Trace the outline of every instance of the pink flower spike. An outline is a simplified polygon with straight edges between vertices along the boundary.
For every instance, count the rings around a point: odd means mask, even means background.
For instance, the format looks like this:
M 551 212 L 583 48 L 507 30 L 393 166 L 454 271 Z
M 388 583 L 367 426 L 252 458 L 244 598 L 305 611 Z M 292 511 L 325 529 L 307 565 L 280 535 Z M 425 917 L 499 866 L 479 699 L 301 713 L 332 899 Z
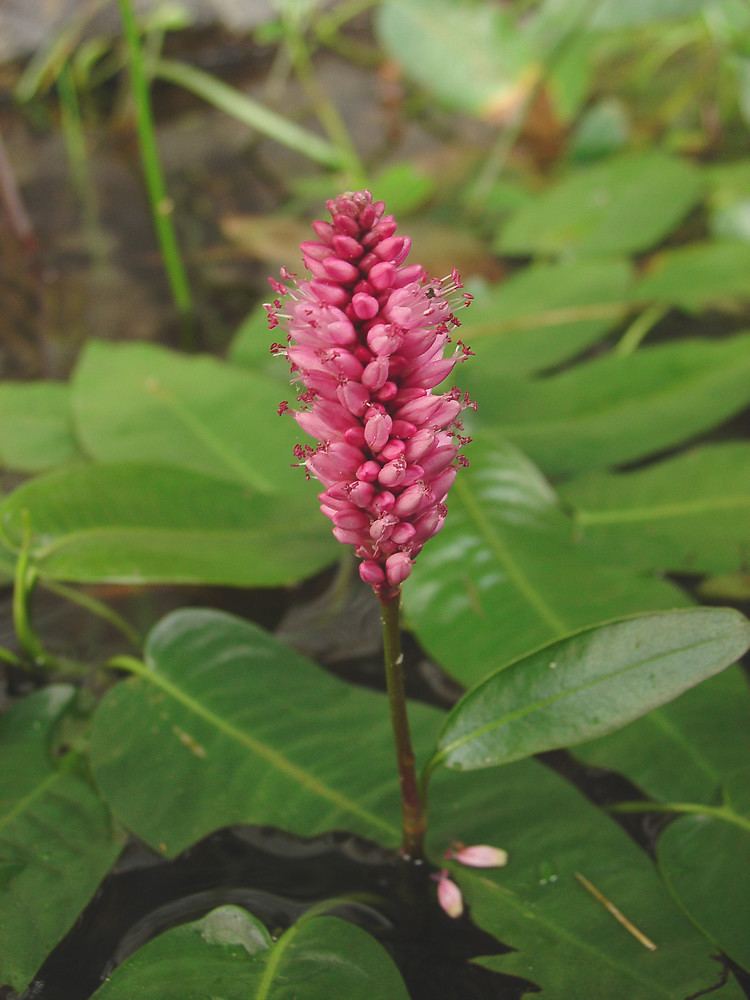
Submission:
M 360 576 L 382 600 L 392 600 L 410 574 L 423 544 L 443 526 L 447 511 L 444 501 L 459 466 L 465 463 L 459 450 L 470 438 L 461 436 L 458 414 L 473 403 L 457 389 L 441 393 L 434 389 L 469 352 L 460 345 L 444 358 L 457 309 L 462 305 L 457 273 L 440 280 L 429 278 L 419 264 L 406 264 L 412 240 L 396 233 L 398 223 L 368 191 L 348 192 L 327 202 L 332 221 L 312 223 L 315 238 L 304 242 L 300 249 L 310 275 L 300 279 L 285 267 L 270 285 L 279 297 L 267 307 L 271 327 L 284 323 L 287 336 L 272 351 L 288 359 L 297 388 L 299 407 L 292 411 L 300 427 L 317 443 L 295 446 L 295 459 L 326 487 L 318 499 L 337 539 L 353 548 L 360 561 Z
M 447 856 L 466 866 L 480 868 L 491 868 L 504 867 L 508 861 L 508 854 L 505 850 L 488 845 L 462 846 L 454 848 L 447 852 Z
M 448 871 L 442 870 L 437 877 L 437 896 L 439 905 L 450 918 L 455 919 L 461 917 L 464 911 L 463 897 L 460 889 L 450 877 Z

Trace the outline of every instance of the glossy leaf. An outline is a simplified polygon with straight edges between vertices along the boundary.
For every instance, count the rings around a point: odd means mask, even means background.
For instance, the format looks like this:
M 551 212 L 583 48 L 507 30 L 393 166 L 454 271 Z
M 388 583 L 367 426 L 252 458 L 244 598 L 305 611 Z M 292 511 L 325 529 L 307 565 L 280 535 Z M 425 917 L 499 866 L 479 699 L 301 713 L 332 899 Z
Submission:
M 166 854 L 173 855 L 217 827 L 234 823 L 273 825 L 307 836 L 335 829 L 346 829 L 391 845 L 398 843 L 400 814 L 386 698 L 333 678 L 255 626 L 219 612 L 190 610 L 168 615 L 151 634 L 146 645 L 146 666 L 138 676 L 113 688 L 100 705 L 94 718 L 91 751 L 96 781 L 118 817 L 129 829 Z M 439 717 L 434 711 L 416 705 L 411 718 L 419 744 L 432 737 Z M 151 764 L 155 759 L 161 763 L 157 773 Z
M 691 164 L 656 151 L 626 154 L 570 173 L 540 193 L 536 199 L 518 210 L 501 229 L 496 244 L 499 253 L 514 255 L 555 255 L 565 253 L 606 256 L 643 251 L 658 243 L 677 225 L 701 196 L 703 184 L 699 173 Z
M 719 341 L 689 340 L 645 348 L 628 357 L 608 356 L 588 362 L 550 378 L 531 381 L 508 378 L 490 366 L 468 365 L 461 371 L 461 381 L 481 404 L 476 422 L 506 436 L 533 458 L 547 474 L 573 473 L 621 464 L 670 447 L 718 424 L 750 402 L 750 335 L 745 334 Z
M 679 1000 L 722 983 L 722 969 L 711 956 L 713 950 L 674 904 L 650 860 L 619 827 L 578 793 L 569 783 L 533 759 L 470 774 L 438 770 L 431 784 L 431 853 L 436 857 L 453 841 L 493 844 L 508 849 L 509 863 L 502 869 L 471 870 L 454 863 L 448 864 L 468 901 L 470 919 L 515 951 L 474 960 L 499 972 L 521 976 L 538 985 L 548 1000 L 605 997 L 609 1000 Z M 651 952 L 627 932 L 575 879 L 580 872 L 658 946 Z M 711 995 L 726 1000 L 741 1000 L 742 990 L 732 979 Z
M 329 1000 L 333 997 L 345 997 L 349 1000 L 409 1000 L 402 979 L 386 951 L 362 929 L 337 917 L 305 915 L 274 942 L 262 922 L 237 906 L 223 906 L 211 912 L 201 920 L 168 931 L 138 950 L 94 995 L 97 1000 L 195 1000 L 221 996 L 222 1000 L 287 1000 L 302 995 L 307 1000 Z
M 390 57 L 402 65 L 406 73 L 450 106 L 486 118 L 500 117 L 509 114 L 518 106 L 533 78 L 530 53 L 525 42 L 505 12 L 495 5 L 477 0 L 387 0 L 379 7 L 376 25 L 380 40 Z
M 663 802 L 675 801 L 714 802 L 720 799 L 727 775 L 744 765 L 750 757 L 750 691 L 744 673 L 739 668 L 728 670 L 688 691 L 675 700 L 625 727 L 600 739 L 576 747 L 574 755 L 590 764 L 616 771 L 626 776 L 650 796 Z
M 471 308 L 463 314 L 461 334 L 475 351 L 482 367 L 489 366 L 496 372 L 525 374 L 555 365 L 578 353 L 605 335 L 625 313 L 631 270 L 625 261 L 582 261 L 559 264 L 539 264 L 526 268 L 499 284 L 477 289 Z
M 660 867 L 668 884 L 690 916 L 721 949 L 744 968 L 750 968 L 750 792 L 750 771 L 746 766 L 730 776 L 726 789 L 726 801 L 720 806 L 707 808 L 705 812 L 685 816 L 667 827 L 658 842 L 658 858 Z
M 273 381 L 206 356 L 186 356 L 146 343 L 116 344 L 94 341 L 88 345 L 73 380 L 73 406 L 77 433 L 87 453 L 102 462 L 133 461 L 177 465 L 265 492 L 294 488 L 297 475 L 291 467 L 293 446 L 300 434 L 293 420 L 278 418 L 279 386 Z
M 597 552 L 602 558 L 623 566 L 691 573 L 728 573 L 746 565 L 750 548 L 750 443 L 729 442 L 695 449 L 679 456 L 630 473 L 594 473 L 562 485 L 560 489 L 562 499 L 571 505 L 579 539 L 584 546 Z
M 436 762 L 458 769 L 474 769 L 506 763 L 551 749 L 572 746 L 614 730 L 666 702 L 736 661 L 750 646 L 750 622 L 733 609 L 694 608 L 653 614 L 586 630 L 548 646 L 505 667 L 466 694 L 450 714 L 440 737 Z
M 587 625 L 641 611 L 679 606 L 686 600 L 681 591 L 664 581 L 626 570 L 587 552 L 573 539 L 573 526 L 559 507 L 556 496 L 539 472 L 517 449 L 481 436 L 468 449 L 472 465 L 461 473 L 449 497 L 449 514 L 443 531 L 422 551 L 404 591 L 408 624 L 431 655 L 464 684 L 472 684 L 512 659 Z
M 81 456 L 74 437 L 70 413 L 69 390 L 65 383 L 37 381 L 32 383 L 0 383 L 0 465 L 18 472 L 37 472 L 64 464 Z
M 88 782 L 78 754 L 52 757 L 52 744 L 55 727 L 70 705 L 75 691 L 69 686 L 53 685 L 26 697 L 0 719 L 0 913 L 0 982 L 22 992 L 46 956 L 70 928 L 120 850 L 122 840 L 113 832 L 108 812 Z
M 85 466 L 48 474 L 19 487 L 0 507 L 0 526 L 8 542 L 18 549 L 23 536 L 24 511 L 28 512 L 32 531 L 31 558 L 42 576 L 84 582 L 108 581 L 123 583 L 207 583 L 243 586 L 272 586 L 300 580 L 336 559 L 336 547 L 311 492 L 305 489 L 275 498 L 251 492 L 242 485 L 208 477 L 189 470 L 152 465 L 125 464 Z
M 737 305 L 750 301 L 750 244 L 727 242 L 692 244 L 662 253 L 650 265 L 644 276 L 633 289 L 635 299 L 678 305 L 693 313 L 710 306 Z

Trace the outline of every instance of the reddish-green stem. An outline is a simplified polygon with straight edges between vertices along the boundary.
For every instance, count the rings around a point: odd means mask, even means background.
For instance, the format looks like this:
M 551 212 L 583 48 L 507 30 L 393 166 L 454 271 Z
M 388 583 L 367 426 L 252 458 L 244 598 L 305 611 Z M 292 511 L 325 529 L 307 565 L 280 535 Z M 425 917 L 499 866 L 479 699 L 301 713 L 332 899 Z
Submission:
M 426 817 L 415 768 L 415 758 L 412 746 L 405 697 L 402 653 L 400 639 L 400 593 L 394 597 L 381 600 L 381 619 L 383 627 L 384 653 L 387 688 L 395 746 L 402 804 L 402 855 L 409 859 L 421 859 L 423 855 L 423 843 L 426 826 Z

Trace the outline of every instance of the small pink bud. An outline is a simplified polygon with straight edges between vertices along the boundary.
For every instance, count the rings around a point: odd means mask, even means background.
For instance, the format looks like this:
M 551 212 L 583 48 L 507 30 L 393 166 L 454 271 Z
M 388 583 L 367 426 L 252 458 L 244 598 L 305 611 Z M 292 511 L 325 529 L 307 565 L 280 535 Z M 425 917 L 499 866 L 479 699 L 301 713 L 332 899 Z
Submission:
M 343 235 L 334 235 L 332 239 L 332 243 L 334 250 L 342 259 L 349 260 L 355 260 L 362 256 L 364 250 L 359 242 L 351 237 Z
M 371 268 L 368 275 L 368 280 L 375 289 L 382 292 L 393 284 L 397 271 L 395 266 L 390 261 L 382 261 Z
M 438 902 L 440 906 L 449 917 L 456 919 L 462 916 L 464 910 L 463 897 L 461 891 L 454 881 L 451 879 L 446 871 L 442 871 L 438 879 L 437 892 Z
M 331 256 L 323 260 L 323 266 L 328 275 L 336 281 L 348 284 L 352 283 L 358 280 L 360 276 L 359 269 L 350 263 L 339 258 Z
M 508 861 L 508 855 L 505 850 L 487 845 L 471 845 L 449 850 L 448 856 L 462 864 L 470 867 L 485 868 L 504 867 Z
M 374 318 L 377 314 L 379 310 L 379 303 L 374 297 L 365 293 L 359 292 L 352 297 L 352 307 L 356 316 L 362 320 L 368 320 Z
M 371 419 L 367 422 L 364 429 L 365 439 L 368 446 L 373 452 L 379 452 L 385 445 L 388 440 L 392 426 L 392 419 L 387 414 L 375 413 Z
M 361 481 L 370 483 L 376 480 L 381 470 L 381 467 L 378 462 L 372 460 L 368 460 L 358 467 L 356 474 L 357 479 Z
M 366 560 L 361 563 L 359 568 L 360 578 L 366 583 L 375 586 L 382 585 L 385 581 L 385 573 L 379 564 L 370 560 Z
M 404 552 L 397 552 L 388 557 L 385 564 L 386 577 L 389 584 L 394 587 L 399 586 L 412 572 L 413 564 L 409 556 Z

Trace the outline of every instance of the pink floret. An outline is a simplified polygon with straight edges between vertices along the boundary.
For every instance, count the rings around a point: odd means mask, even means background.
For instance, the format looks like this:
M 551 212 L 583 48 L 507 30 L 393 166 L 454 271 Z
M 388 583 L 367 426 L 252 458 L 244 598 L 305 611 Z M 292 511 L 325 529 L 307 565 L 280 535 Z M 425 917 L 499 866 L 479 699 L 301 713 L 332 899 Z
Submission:
M 289 288 L 285 314 L 277 300 L 268 310 L 274 327 L 283 321 L 288 333 L 288 346 L 274 345 L 274 353 L 286 353 L 295 378 L 302 385 L 300 410 L 292 411 L 301 427 L 319 441 L 317 448 L 298 446 L 294 453 L 326 488 L 320 495 L 321 511 L 332 521 L 335 538 L 352 546 L 360 560 L 360 576 L 382 600 L 393 598 L 412 571 L 413 563 L 425 542 L 442 528 L 447 513 L 445 500 L 459 464 L 458 450 L 467 442 L 457 417 L 472 402 L 455 389 L 440 395 L 432 390 L 472 353 L 462 342 L 450 356 L 443 357 L 452 328 L 459 325 L 453 311 L 467 303 L 457 271 L 441 280 L 427 280 L 422 266 L 405 264 L 412 241 L 396 234 L 396 222 L 367 191 L 345 194 L 327 203 L 333 221 L 312 223 L 317 239 L 301 244 L 304 262 L 313 278 L 298 281 L 286 269 L 281 276 Z M 287 287 L 270 278 L 275 293 Z

